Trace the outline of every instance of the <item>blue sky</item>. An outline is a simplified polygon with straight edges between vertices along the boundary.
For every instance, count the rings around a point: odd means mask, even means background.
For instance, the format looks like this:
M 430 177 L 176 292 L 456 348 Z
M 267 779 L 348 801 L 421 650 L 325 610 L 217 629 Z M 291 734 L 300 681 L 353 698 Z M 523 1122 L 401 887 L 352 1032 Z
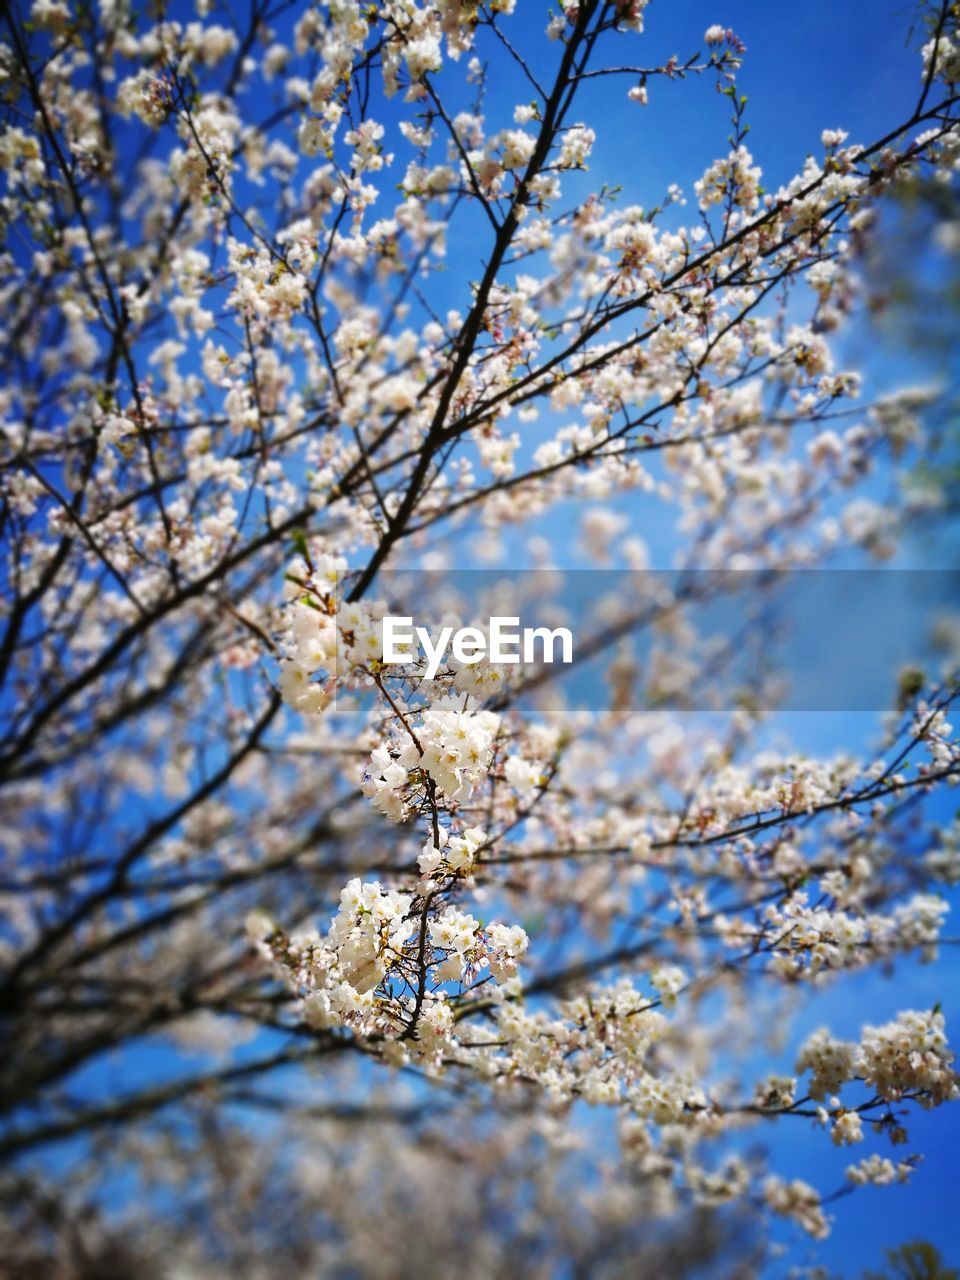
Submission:
M 750 146 L 772 187 L 794 176 L 808 152 L 819 152 L 822 128 L 845 128 L 853 140 L 870 142 L 910 114 L 920 90 L 919 55 L 906 44 L 914 10 L 900 0 L 796 0 L 789 5 L 760 0 L 652 0 L 644 38 L 624 43 L 642 64 L 659 64 L 675 53 L 684 59 L 703 45 L 703 31 L 715 22 L 732 27 L 748 46 L 738 88 L 749 96 Z M 649 107 L 641 108 L 626 101 L 627 78 L 619 96 L 604 85 L 597 142 L 589 174 L 577 179 L 581 190 L 594 190 L 606 179 L 624 186 L 624 199 L 648 205 L 658 201 L 670 183 L 678 183 L 689 192 L 707 165 L 726 150 L 729 108 L 708 77 L 683 83 L 651 80 Z M 791 1247 L 790 1262 L 814 1260 L 845 1276 L 858 1276 L 864 1266 L 880 1264 L 883 1249 L 914 1237 L 930 1238 L 954 1264 L 960 1261 L 960 1223 L 953 1208 L 960 1172 L 960 1106 L 913 1118 L 909 1150 L 924 1151 L 925 1161 L 908 1188 L 865 1189 L 839 1203 L 831 1240 L 812 1248 L 790 1226 L 776 1232 Z M 902 1008 L 928 1007 L 940 999 L 956 1037 L 960 1038 L 960 948 L 946 948 L 940 965 L 900 964 L 892 977 L 875 973 L 844 981 L 803 1014 L 777 1067 L 790 1069 L 794 1046 L 815 1027 L 826 1023 L 840 1036 L 854 1036 L 863 1022 L 884 1022 Z M 769 1141 L 773 1167 L 785 1176 L 802 1176 L 827 1191 L 840 1184 L 846 1163 L 879 1147 L 872 1140 L 854 1151 L 835 1151 L 826 1137 L 797 1121 L 753 1132 Z M 864 713 L 834 712 L 787 715 L 771 728 L 808 750 L 862 749 L 877 736 L 878 717 Z M 140 1061 L 100 1064 L 80 1086 L 101 1095 L 141 1074 L 168 1073 L 172 1058 L 150 1047 Z M 453 236 L 444 291 L 463 306 L 465 280 L 478 271 L 469 220 L 461 237 Z M 901 353 L 885 348 L 876 353 L 862 337 L 848 343 L 847 350 L 866 359 L 866 369 L 874 383 L 921 372 Z M 539 39 L 548 8 L 534 0 L 522 0 L 510 33 Z M 600 89 L 589 91 L 574 116 L 596 125 Z M 665 557 L 670 554 L 670 534 L 637 527 Z M 497 108 L 523 99 L 513 84 L 496 84 Z M 947 796 L 937 803 L 938 816 L 947 819 L 957 804 Z M 923 563 L 923 550 L 907 550 L 904 563 Z M 787 1263 L 771 1261 L 770 1276 L 785 1274 Z M 387 121 L 390 108 L 381 102 L 373 114 Z M 960 935 L 960 917 L 953 918 L 946 932 Z
M 871 142 L 911 115 L 921 88 L 917 39 L 907 43 L 916 11 L 900 2 L 799 0 L 789 5 L 750 0 L 654 2 L 647 11 L 646 34 L 636 42 L 623 41 L 624 58 L 642 65 L 659 65 L 675 53 L 683 60 L 703 45 L 702 34 L 714 22 L 732 27 L 748 46 L 737 88 L 748 96 L 749 145 L 770 189 L 787 181 L 801 168 L 807 153 L 822 154 L 820 135 L 823 128 L 844 128 L 853 141 Z M 776 1226 L 774 1236 L 788 1251 L 770 1260 L 768 1275 L 781 1276 L 791 1264 L 823 1265 L 834 1275 L 859 1276 L 864 1267 L 882 1265 L 884 1250 L 918 1237 L 933 1241 L 949 1262 L 960 1263 L 960 1225 L 953 1207 L 960 1182 L 960 1106 L 912 1116 L 909 1146 L 888 1153 L 924 1152 L 924 1160 L 910 1186 L 861 1190 L 837 1203 L 831 1239 L 815 1245 L 789 1224 Z M 650 80 L 650 105 L 643 109 L 625 100 L 631 79 L 623 78 L 618 96 L 607 83 L 584 95 L 571 117 L 600 127 L 588 174 L 578 179 L 583 195 L 610 180 L 623 186 L 622 201 L 652 206 L 674 181 L 692 195 L 693 184 L 710 162 L 726 150 L 729 109 L 710 76 L 681 83 Z M 945 947 L 938 965 L 903 962 L 891 976 L 875 971 L 843 980 L 802 1010 L 783 1050 L 769 1067 L 790 1073 L 798 1044 L 817 1027 L 828 1024 L 838 1036 L 856 1037 L 864 1023 L 882 1023 L 904 1008 L 928 1008 L 940 1000 L 956 1034 L 960 1026 L 960 948 Z M 802 1177 L 828 1194 L 842 1185 L 845 1165 L 874 1150 L 889 1152 L 872 1134 L 860 1148 L 839 1150 L 803 1120 L 751 1129 L 749 1137 L 769 1144 L 772 1168 L 785 1177 Z M 788 713 L 776 718 L 767 733 L 808 752 L 865 751 L 879 739 L 880 719 L 876 713 L 837 711 Z M 840 353 L 867 375 L 867 390 L 927 379 L 933 370 L 863 329 L 840 340 Z M 474 228 L 450 239 L 451 306 L 465 271 L 476 275 L 476 255 L 464 256 Z M 668 567 L 676 544 L 665 523 L 647 526 L 639 516 L 633 527 L 649 541 L 656 567 Z M 543 24 L 542 6 L 520 4 L 510 33 L 528 27 L 530 48 Z M 507 73 L 513 97 L 500 79 L 487 109 L 492 116 L 525 96 Z M 527 532 L 546 534 L 557 547 L 563 546 L 568 517 L 562 512 Z M 929 547 L 908 542 L 897 564 L 930 568 Z M 958 808 L 954 795 L 936 798 L 929 815 L 946 822 Z M 568 540 L 558 563 L 576 562 Z M 695 215 L 690 205 L 674 215 L 689 222 Z M 937 563 L 945 568 L 953 559 L 940 548 Z M 960 935 L 956 913 L 945 932 Z M 882 474 L 875 483 L 879 491 L 890 479 Z
M 653 3 L 648 11 L 647 40 L 657 61 L 661 54 L 692 52 L 698 34 L 712 21 L 732 26 L 748 47 L 738 86 L 748 97 L 752 129 L 748 143 L 771 184 L 789 179 L 809 151 L 817 152 L 822 128 L 845 128 L 854 140 L 870 141 L 910 114 L 919 92 L 919 57 L 906 42 L 915 11 L 901 2 L 798 0 L 788 5 L 739 0 L 718 3 Z M 812 1247 L 789 1228 L 776 1233 L 791 1249 L 786 1258 L 770 1263 L 770 1275 L 785 1274 L 788 1263 L 817 1263 L 845 1276 L 858 1276 L 864 1267 L 881 1263 L 883 1250 L 915 1237 L 931 1239 L 954 1266 L 960 1262 L 960 1227 L 955 1206 L 960 1183 L 960 1107 L 953 1106 L 912 1118 L 910 1150 L 921 1150 L 926 1158 L 909 1187 L 865 1189 L 836 1204 L 833 1235 L 824 1243 Z M 725 104 L 708 84 L 665 85 L 654 81 L 642 131 L 610 130 L 600 138 L 594 166 L 619 165 L 655 189 L 672 180 L 687 184 L 713 156 L 725 135 Z M 800 1016 L 797 1031 L 805 1034 L 826 1023 L 840 1036 L 855 1035 L 863 1021 L 883 1022 L 900 1008 L 929 1007 L 940 999 L 955 1034 L 960 1025 L 960 952 L 947 946 L 936 966 L 902 963 L 889 978 L 877 972 L 842 982 Z M 855 1152 L 837 1150 L 801 1122 L 767 1129 L 773 1166 L 827 1190 L 842 1182 L 842 1170 Z M 858 749 L 877 735 L 877 717 L 866 714 L 798 712 L 781 718 L 778 728 L 809 751 L 834 746 Z M 867 371 L 875 382 L 886 383 L 901 375 L 921 374 L 902 353 L 885 348 L 876 352 L 861 336 L 845 345 L 850 354 L 867 358 Z M 924 548 L 907 548 L 902 563 L 924 564 Z M 944 796 L 938 804 L 945 818 L 956 810 L 956 797 Z M 960 934 L 956 902 L 945 932 Z M 790 1068 L 789 1052 L 778 1065 Z

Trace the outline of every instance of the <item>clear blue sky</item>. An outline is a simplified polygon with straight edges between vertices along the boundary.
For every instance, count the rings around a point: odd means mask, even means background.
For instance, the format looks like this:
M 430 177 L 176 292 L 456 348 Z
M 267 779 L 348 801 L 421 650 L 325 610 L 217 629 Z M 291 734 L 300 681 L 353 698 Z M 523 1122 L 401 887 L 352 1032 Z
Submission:
M 790 5 L 764 0 L 652 0 L 644 38 L 623 43 L 625 55 L 652 66 L 676 53 L 682 60 L 701 47 L 704 29 L 716 22 L 733 27 L 748 47 L 738 87 L 749 96 L 750 146 L 771 187 L 791 178 L 808 152 L 820 150 L 819 137 L 823 127 L 848 129 L 852 140 L 870 142 L 909 115 L 920 90 L 919 55 L 906 42 L 915 11 L 901 0 L 794 0 Z M 650 82 L 651 105 L 644 109 L 626 101 L 627 80 L 618 98 L 608 86 L 588 92 L 575 116 L 597 125 L 591 99 L 605 103 L 590 173 L 578 181 L 588 191 L 609 180 L 623 184 L 626 199 L 651 206 L 674 181 L 689 191 L 706 166 L 726 149 L 729 104 L 716 93 L 712 77 L 687 83 Z M 814 1247 L 789 1226 L 777 1234 L 792 1247 L 788 1260 L 771 1263 L 770 1276 L 786 1275 L 788 1263 L 817 1262 L 844 1276 L 859 1276 L 864 1266 L 880 1264 L 883 1248 L 920 1236 L 936 1242 L 953 1265 L 960 1264 L 960 1220 L 954 1208 L 960 1172 L 960 1106 L 912 1119 L 910 1150 L 923 1150 L 927 1158 L 909 1188 L 865 1189 L 839 1203 L 834 1233 L 827 1243 Z M 795 1045 L 813 1028 L 827 1022 L 838 1035 L 855 1035 L 863 1021 L 883 1022 L 901 1008 L 928 1007 L 941 1000 L 956 1039 L 960 1039 L 960 948 L 952 948 L 936 968 L 902 964 L 893 979 L 874 974 L 845 982 L 801 1017 L 799 1034 L 790 1036 L 791 1049 L 776 1065 L 789 1071 Z M 837 1152 L 823 1133 L 813 1133 L 799 1121 L 755 1132 L 770 1141 L 773 1168 L 785 1176 L 802 1176 L 828 1192 L 840 1184 L 845 1165 L 878 1145 Z M 859 749 L 877 732 L 877 717 L 812 713 L 789 717 L 782 725 L 808 750 Z M 453 238 L 448 266 L 449 305 L 464 304 L 464 280 L 477 274 L 476 245 L 469 260 L 461 256 L 468 238 Z M 524 29 L 539 39 L 548 8 L 534 0 L 521 0 L 510 30 L 522 46 Z M 152 1049 L 138 1062 L 125 1062 L 122 1081 L 129 1086 L 133 1074 L 169 1071 L 169 1059 Z M 92 1091 L 104 1092 L 121 1080 L 116 1065 L 102 1064 L 87 1080 Z M 524 96 L 498 83 L 496 105 L 503 108 Z M 960 935 L 960 903 L 946 931 Z M 372 113 L 385 120 L 389 108 L 380 102 Z
M 824 127 L 848 129 L 852 140 L 871 141 L 910 114 L 920 89 L 918 54 L 906 42 L 916 10 L 898 0 L 795 0 L 790 5 L 751 0 L 654 2 L 648 11 L 645 60 L 658 61 L 674 51 L 684 58 L 711 22 L 732 26 L 748 47 L 738 87 L 749 96 L 750 145 L 771 186 L 795 174 L 807 152 L 819 152 L 819 134 Z M 813 1247 L 791 1228 L 776 1233 L 792 1249 L 783 1260 L 770 1263 L 770 1276 L 785 1275 L 789 1264 L 821 1264 L 835 1274 L 858 1277 L 865 1266 L 881 1264 L 883 1249 L 920 1236 L 937 1243 L 948 1262 L 960 1266 L 960 1218 L 955 1211 L 960 1184 L 960 1107 L 952 1106 L 911 1119 L 911 1150 L 923 1151 L 926 1157 L 910 1187 L 865 1189 L 838 1202 L 833 1233 L 827 1242 Z M 609 168 L 656 196 L 671 180 L 687 187 L 723 146 L 727 106 L 709 84 L 669 84 L 651 82 L 651 103 L 638 120 L 624 109 L 623 126 L 601 134 L 593 163 L 597 175 Z M 825 1022 L 840 1036 L 855 1035 L 863 1021 L 883 1022 L 900 1008 L 929 1007 L 941 1000 L 955 1038 L 960 1032 L 960 956 L 957 948 L 945 948 L 939 965 L 900 964 L 893 978 L 876 973 L 842 983 L 804 1014 L 790 1045 Z M 802 1176 L 826 1191 L 841 1184 L 843 1168 L 863 1150 L 882 1149 L 871 1141 L 856 1150 L 837 1150 L 801 1122 L 767 1128 L 773 1164 L 784 1176 Z M 790 716 L 784 724 L 794 741 L 812 751 L 841 745 L 855 750 L 877 733 L 876 717 L 811 713 Z M 960 934 L 960 903 L 955 902 L 946 933 Z M 944 817 L 957 808 L 956 798 L 944 797 Z M 777 1065 L 789 1070 L 793 1060 L 787 1052 Z M 879 379 L 883 371 L 872 361 L 867 370 Z M 869 353 L 869 345 L 856 342 L 855 349 Z
M 790 5 L 752 0 L 652 0 L 643 39 L 623 43 L 643 66 L 660 64 L 675 52 L 682 60 L 701 47 L 704 30 L 715 22 L 732 27 L 748 46 L 738 88 L 749 96 L 750 147 L 770 189 L 792 178 L 810 152 L 821 155 L 820 132 L 825 128 L 845 128 L 853 141 L 870 143 L 910 116 L 922 88 L 916 35 L 908 41 L 917 10 L 899 0 L 795 0 Z M 831 1239 L 816 1245 L 788 1223 L 774 1232 L 789 1252 L 768 1264 L 770 1277 L 785 1275 L 790 1265 L 822 1265 L 833 1275 L 860 1276 L 864 1267 L 881 1266 L 885 1249 L 919 1237 L 935 1242 L 947 1262 L 960 1266 L 960 1221 L 955 1208 L 960 1181 L 960 1105 L 911 1117 L 909 1146 L 892 1151 L 871 1135 L 860 1148 L 835 1149 L 826 1135 L 798 1121 L 751 1130 L 751 1136 L 769 1143 L 772 1167 L 783 1176 L 805 1178 L 827 1194 L 842 1185 L 844 1167 L 874 1149 L 895 1156 L 918 1150 L 926 1157 L 909 1187 L 866 1188 L 838 1202 Z M 682 83 L 650 80 L 650 105 L 644 109 L 626 101 L 627 79 L 619 100 L 606 84 L 593 95 L 604 110 L 593 110 L 587 94 L 573 116 L 600 128 L 584 190 L 596 190 L 606 180 L 623 185 L 623 201 L 653 205 L 674 181 L 692 195 L 693 182 L 726 148 L 728 105 L 707 77 Z M 960 1033 L 960 948 L 946 947 L 937 966 L 901 963 L 892 977 L 875 972 L 844 980 L 802 1013 L 784 1051 L 770 1067 L 791 1073 L 797 1045 L 818 1026 L 828 1024 L 838 1036 L 855 1038 L 864 1022 L 881 1023 L 905 1008 L 928 1008 L 941 1000 L 955 1039 Z M 878 715 L 810 712 L 785 715 L 772 729 L 807 751 L 865 750 L 879 735 Z M 847 339 L 841 350 L 864 364 L 869 381 L 878 386 L 926 375 L 904 353 L 875 347 L 862 333 Z M 657 565 L 669 563 L 670 536 L 638 526 L 651 544 Z M 533 34 L 543 26 L 543 7 L 520 4 L 518 23 Z M 943 796 L 930 811 L 943 821 L 957 809 L 956 796 Z M 926 565 L 923 548 L 907 548 L 899 564 Z M 960 901 L 955 901 L 946 934 L 960 935 Z M 451 285 L 462 280 L 456 252 L 450 253 Z M 497 107 L 516 99 L 497 92 Z M 559 542 L 560 521 L 551 522 Z M 693 218 L 690 207 L 678 216 Z

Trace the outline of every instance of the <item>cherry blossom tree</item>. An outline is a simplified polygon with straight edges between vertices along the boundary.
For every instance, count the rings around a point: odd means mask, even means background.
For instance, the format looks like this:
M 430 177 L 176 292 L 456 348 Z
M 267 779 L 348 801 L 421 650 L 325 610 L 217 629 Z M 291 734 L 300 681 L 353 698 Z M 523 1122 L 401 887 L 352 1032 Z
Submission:
M 269 1274 L 271 1265 L 321 1274 L 516 1273 L 675 1274 L 721 1256 L 751 1275 L 774 1217 L 823 1239 L 846 1194 L 914 1176 L 910 1115 L 959 1096 L 942 1007 L 865 1017 L 857 1039 L 821 1030 L 799 1044 L 788 1076 L 762 1067 L 769 1024 L 863 970 L 936 955 L 951 885 L 960 879 L 960 830 L 926 814 L 960 775 L 952 671 L 891 673 L 891 708 L 876 752 L 814 758 L 764 745 L 776 698 L 762 679 L 706 723 L 682 711 L 705 706 L 738 646 L 706 650 L 687 612 L 700 592 L 735 594 L 739 577 L 892 558 L 913 515 L 931 510 L 931 389 L 867 395 L 860 371 L 841 367 L 835 335 L 864 324 L 865 281 L 889 201 L 916 184 L 953 196 L 960 164 L 960 9 L 947 1 L 923 8 L 915 80 L 891 92 L 883 136 L 854 139 L 832 122 L 790 182 L 768 189 L 749 141 L 749 53 L 737 32 L 715 24 L 672 57 L 643 34 L 648 0 L 582 0 L 549 11 L 509 0 L 402 0 L 178 6 L 36 0 L 6 7 L 0 46 L 3 264 L 0 391 L 2 916 L 0 1148 L 10 1162 L 3 1250 L 27 1274 L 166 1274 L 171 1249 L 189 1274 Z M 571 519 L 588 562 L 633 570 L 622 613 L 597 615 L 583 651 L 604 663 L 605 690 L 591 710 L 569 704 L 553 667 L 459 660 L 384 662 L 382 619 L 396 610 L 393 572 L 430 573 L 437 612 L 483 629 L 482 612 L 443 571 L 473 563 L 556 574 Z M 725 100 L 713 164 L 692 173 L 678 148 L 675 184 L 655 197 L 592 162 L 610 120 L 707 83 Z M 842 1185 L 813 1186 L 757 1145 L 772 1127 L 815 1127 L 825 1147 L 851 1147 Z M 141 1219 L 136 1246 L 112 1221 L 102 1190 L 118 1167 L 174 1197 L 164 1219 Z M 671 528 L 680 577 L 651 582 L 645 536 Z M 43 1161 L 77 1143 L 84 1157 L 68 1174 Z M 638 667 L 628 644 L 642 632 L 653 648 Z M 170 1069 L 143 1082 L 144 1055 Z

